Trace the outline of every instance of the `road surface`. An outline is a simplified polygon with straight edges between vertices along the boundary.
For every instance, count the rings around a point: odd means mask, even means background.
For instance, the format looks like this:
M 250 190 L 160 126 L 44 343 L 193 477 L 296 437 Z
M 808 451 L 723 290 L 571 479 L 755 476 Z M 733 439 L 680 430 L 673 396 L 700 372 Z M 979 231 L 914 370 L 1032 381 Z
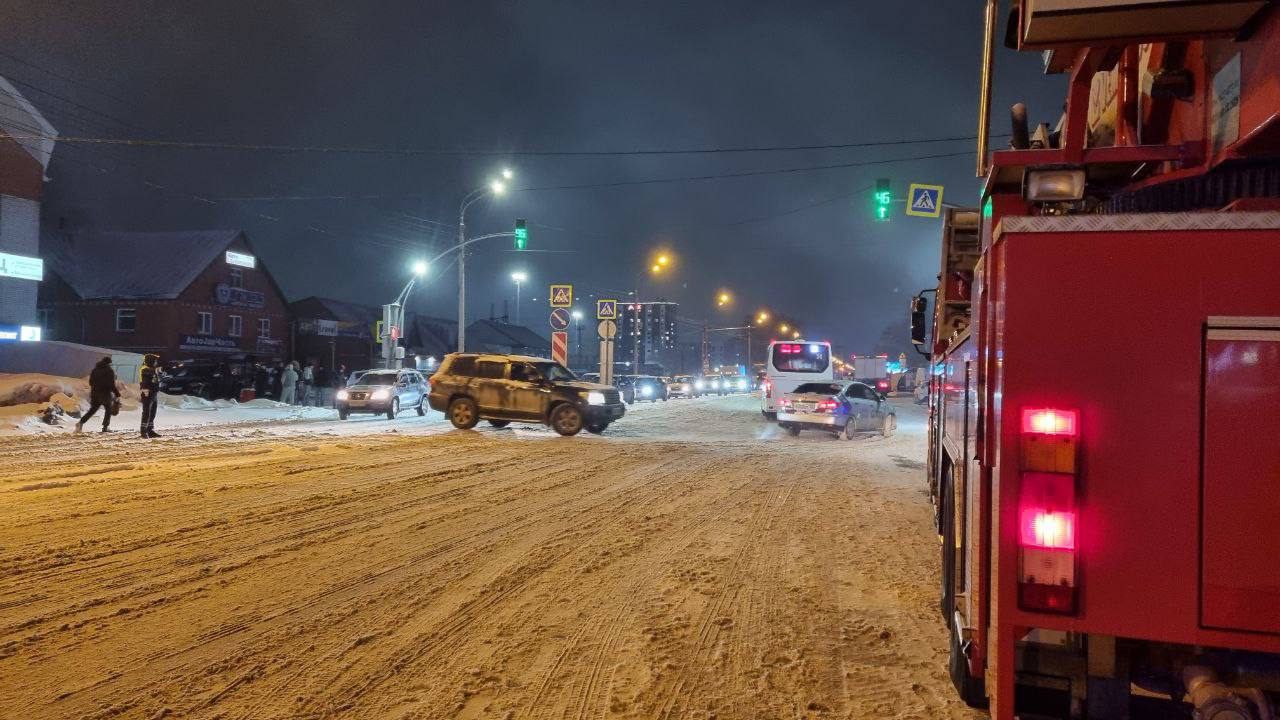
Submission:
M 254 424 L 170 431 L 162 441 L 96 435 L 5 439 L 0 454 L 0 718 L 646 718 L 969 718 L 946 682 L 946 637 L 935 607 L 937 542 L 921 477 L 923 426 L 921 411 L 902 402 L 898 436 L 840 441 L 815 434 L 787 438 L 762 420 L 751 397 L 675 401 L 637 408 L 603 437 L 560 438 L 541 428 L 451 430 L 435 412 L 424 418 Z

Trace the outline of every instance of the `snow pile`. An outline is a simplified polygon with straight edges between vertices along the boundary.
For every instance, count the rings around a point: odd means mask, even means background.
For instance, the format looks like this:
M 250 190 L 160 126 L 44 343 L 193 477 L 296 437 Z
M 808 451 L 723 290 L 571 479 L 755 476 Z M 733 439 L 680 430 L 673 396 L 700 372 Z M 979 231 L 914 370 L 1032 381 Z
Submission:
M 37 374 L 0 374 L 0 407 L 5 407 L 49 402 L 55 395 L 88 397 L 88 381 Z

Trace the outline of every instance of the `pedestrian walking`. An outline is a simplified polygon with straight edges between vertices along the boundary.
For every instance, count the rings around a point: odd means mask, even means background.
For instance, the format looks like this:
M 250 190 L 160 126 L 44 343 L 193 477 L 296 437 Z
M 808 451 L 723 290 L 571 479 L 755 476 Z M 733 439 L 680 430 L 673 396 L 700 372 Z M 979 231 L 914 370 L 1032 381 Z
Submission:
M 119 392 L 116 387 L 116 377 L 109 355 L 99 360 L 90 374 L 89 380 L 90 388 L 90 408 L 79 420 L 75 429 L 76 434 L 82 432 L 87 421 L 101 408 L 103 412 L 102 433 L 111 432 L 109 425 L 113 412 L 113 408 L 119 396 Z
M 301 404 L 305 406 L 311 405 L 314 400 L 312 396 L 314 385 L 314 367 L 309 363 L 303 367 L 301 376 L 303 385 L 303 391 L 301 400 Z
M 279 401 L 286 404 L 293 405 L 296 399 L 297 386 L 299 379 L 298 365 L 296 361 L 292 361 L 281 371 L 281 387 Z
M 160 381 L 159 355 L 154 354 L 145 354 L 143 360 L 143 364 L 140 370 L 139 381 L 142 414 L 140 430 L 142 438 L 157 438 L 161 436 L 154 431 L 154 422 L 158 405 L 158 400 Z

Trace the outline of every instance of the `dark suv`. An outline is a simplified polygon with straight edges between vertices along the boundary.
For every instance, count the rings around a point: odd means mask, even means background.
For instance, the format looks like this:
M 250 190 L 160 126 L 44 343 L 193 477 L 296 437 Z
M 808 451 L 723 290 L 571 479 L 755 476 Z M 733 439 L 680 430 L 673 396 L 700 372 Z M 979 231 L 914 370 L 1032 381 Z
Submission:
M 163 368 L 160 384 L 160 391 L 167 394 L 196 396 L 209 400 L 227 398 L 234 399 L 240 396 L 241 390 L 252 386 L 251 378 L 241 365 L 215 361 L 197 361 L 188 360 L 168 362 Z
M 618 390 L 610 386 L 580 381 L 565 367 L 549 359 L 509 355 L 455 353 L 445 357 L 440 368 L 430 379 L 429 403 L 432 408 L 444 412 L 456 428 L 471 429 L 483 418 L 496 427 L 504 427 L 514 421 L 546 424 L 563 436 L 575 435 L 583 429 L 596 434 L 604 432 L 608 425 L 625 414 Z

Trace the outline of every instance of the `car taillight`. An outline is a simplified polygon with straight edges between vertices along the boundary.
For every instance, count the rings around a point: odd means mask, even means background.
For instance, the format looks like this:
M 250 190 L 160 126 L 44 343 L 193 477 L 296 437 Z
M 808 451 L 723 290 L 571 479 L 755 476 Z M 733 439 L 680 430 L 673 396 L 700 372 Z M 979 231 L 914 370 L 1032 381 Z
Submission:
M 886 380 L 880 380 L 876 382 L 877 389 L 885 391 L 889 390 L 889 382 Z
M 766 380 L 764 384 L 764 390 L 766 398 L 772 398 L 772 383 Z
M 792 403 L 790 399 L 784 398 L 779 401 L 780 406 L 785 407 L 791 407 Z
M 1076 610 L 1078 513 L 1076 501 L 1077 485 L 1077 439 L 1079 434 L 1078 411 L 1043 408 L 1027 408 L 1021 414 L 1021 466 L 1018 515 L 1019 563 L 1019 606 L 1024 609 L 1073 615 Z
M 834 411 L 839 405 L 835 400 L 826 400 L 818 402 L 817 407 L 818 411 Z

